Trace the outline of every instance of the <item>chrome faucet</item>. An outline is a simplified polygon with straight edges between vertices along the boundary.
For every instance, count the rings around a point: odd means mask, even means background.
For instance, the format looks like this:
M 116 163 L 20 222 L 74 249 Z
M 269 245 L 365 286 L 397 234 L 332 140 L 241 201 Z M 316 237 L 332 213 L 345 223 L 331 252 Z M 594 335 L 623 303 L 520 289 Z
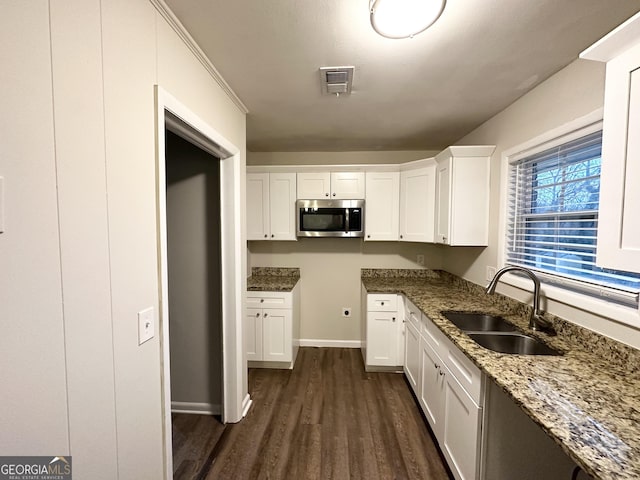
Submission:
M 533 297 L 533 307 L 529 322 L 529 328 L 535 331 L 545 331 L 551 334 L 555 334 L 551 323 L 542 317 L 544 312 L 540 309 L 540 281 L 533 271 L 523 267 L 517 266 L 508 266 L 499 270 L 495 275 L 486 288 L 485 293 L 490 294 L 494 294 L 498 281 L 503 274 L 513 271 L 519 271 L 530 277 L 534 284 Z

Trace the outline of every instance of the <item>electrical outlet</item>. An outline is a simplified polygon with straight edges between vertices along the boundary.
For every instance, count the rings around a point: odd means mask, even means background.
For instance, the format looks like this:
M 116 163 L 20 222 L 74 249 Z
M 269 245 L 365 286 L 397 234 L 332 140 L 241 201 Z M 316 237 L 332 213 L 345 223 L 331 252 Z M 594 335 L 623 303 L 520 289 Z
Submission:
M 487 266 L 486 269 L 486 280 L 489 281 L 493 279 L 496 273 L 496 268 L 491 266 Z
M 147 341 L 154 337 L 154 332 L 155 328 L 154 321 L 154 311 L 153 306 L 142 311 L 138 312 L 138 325 L 139 345 L 141 345 Z
M 425 258 L 423 254 L 418 254 L 417 257 L 417 264 L 421 266 L 424 266 L 425 260 Z
M 342 310 L 342 316 L 346 318 L 352 317 L 351 316 L 351 307 L 343 307 Z

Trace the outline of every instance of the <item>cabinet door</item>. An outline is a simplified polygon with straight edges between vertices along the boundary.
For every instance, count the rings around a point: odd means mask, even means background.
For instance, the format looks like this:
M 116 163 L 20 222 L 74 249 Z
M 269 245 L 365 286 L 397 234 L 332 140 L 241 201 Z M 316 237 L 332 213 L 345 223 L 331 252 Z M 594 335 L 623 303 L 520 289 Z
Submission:
M 292 311 L 288 309 L 264 309 L 262 317 L 263 351 L 263 361 L 269 361 L 290 362 L 292 359 Z
M 490 158 L 495 146 L 459 146 L 450 147 L 437 156 L 435 239 L 436 242 L 454 246 L 488 246 L 490 181 Z
M 262 340 L 263 336 L 262 327 L 262 310 L 255 308 L 248 308 L 245 319 L 245 342 L 247 353 L 247 360 L 252 361 L 258 361 L 262 360 L 263 354 L 262 347 L 263 343 Z
M 420 346 L 420 376 L 418 398 L 423 411 L 433 430 L 437 438 L 441 438 L 443 427 L 444 394 L 443 390 L 444 386 L 444 378 L 446 374 L 446 368 L 440 358 L 432 347 L 423 339 L 421 339 Z
M 400 365 L 398 355 L 398 328 L 397 326 L 398 316 L 397 312 L 368 312 L 367 317 L 367 365 L 380 366 L 396 366 Z
M 366 205 L 365 210 L 365 240 L 388 241 L 397 241 L 399 233 L 400 197 L 400 172 L 367 172 L 365 178 Z
M 436 191 L 436 203 L 437 201 L 435 228 L 435 242 L 448 244 L 450 239 L 450 219 L 451 197 L 451 177 L 452 159 L 450 156 L 447 160 L 438 163 L 437 168 Z
M 419 169 L 401 172 L 400 201 L 400 240 L 416 242 L 434 242 L 435 194 L 435 184 L 436 166 L 434 161 L 433 165 Z
M 269 211 L 270 225 L 270 238 L 273 240 L 296 240 L 295 208 L 296 184 L 296 173 L 271 173 L 269 180 L 269 191 L 270 207 Z
M 405 328 L 405 354 L 403 370 L 415 394 L 419 394 L 418 384 L 420 365 L 420 336 L 418 330 L 408 320 L 404 322 Z
M 640 139 L 637 133 L 640 129 L 640 45 L 636 45 L 607 63 L 603 126 L 602 163 L 596 261 L 599 266 L 633 272 L 640 272 L 640 188 Z
M 330 184 L 331 176 L 329 172 L 305 172 L 297 174 L 297 199 L 325 199 L 330 197 Z
M 331 198 L 342 199 L 365 199 L 365 172 L 332 172 L 331 175 L 330 187 L 331 185 Z
M 269 222 L 269 173 L 250 173 L 246 175 L 246 197 L 247 203 L 246 207 L 247 223 L 247 240 L 264 240 L 269 238 L 270 233 Z
M 481 408 L 473 402 L 471 398 L 450 374 L 446 372 L 444 377 L 444 412 L 442 424 L 442 436 L 440 441 L 443 452 L 454 475 L 457 480 L 474 480 L 477 473 Z

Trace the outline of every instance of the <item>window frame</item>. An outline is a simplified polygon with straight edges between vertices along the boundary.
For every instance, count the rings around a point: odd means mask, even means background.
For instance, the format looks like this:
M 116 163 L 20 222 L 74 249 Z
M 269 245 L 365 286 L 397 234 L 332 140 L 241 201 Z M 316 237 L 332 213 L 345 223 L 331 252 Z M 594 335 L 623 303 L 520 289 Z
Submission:
M 508 208 L 510 181 L 510 167 L 513 162 L 523 158 L 545 150 L 554 146 L 561 137 L 564 143 L 602 129 L 603 109 L 599 109 L 591 113 L 553 129 L 502 152 L 500 177 L 501 181 L 500 195 L 498 249 L 497 255 L 499 268 L 507 265 L 508 232 L 509 222 Z M 560 303 L 637 327 L 640 323 L 639 308 L 612 302 L 607 300 L 605 295 L 598 297 L 557 286 L 561 281 L 553 283 L 548 280 L 543 282 L 541 288 L 548 305 L 549 300 Z M 527 291 L 531 291 L 531 281 L 516 274 L 508 273 L 501 278 L 502 283 Z

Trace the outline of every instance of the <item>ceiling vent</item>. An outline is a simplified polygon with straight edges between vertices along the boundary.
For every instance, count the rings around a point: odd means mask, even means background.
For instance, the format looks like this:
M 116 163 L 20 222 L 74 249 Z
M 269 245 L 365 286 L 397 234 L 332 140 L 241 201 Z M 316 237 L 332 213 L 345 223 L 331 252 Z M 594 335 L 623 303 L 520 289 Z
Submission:
M 330 94 L 334 94 L 338 96 L 341 94 L 351 94 L 354 69 L 354 66 L 343 66 L 341 67 L 320 67 L 320 72 L 322 92 L 323 95 Z

